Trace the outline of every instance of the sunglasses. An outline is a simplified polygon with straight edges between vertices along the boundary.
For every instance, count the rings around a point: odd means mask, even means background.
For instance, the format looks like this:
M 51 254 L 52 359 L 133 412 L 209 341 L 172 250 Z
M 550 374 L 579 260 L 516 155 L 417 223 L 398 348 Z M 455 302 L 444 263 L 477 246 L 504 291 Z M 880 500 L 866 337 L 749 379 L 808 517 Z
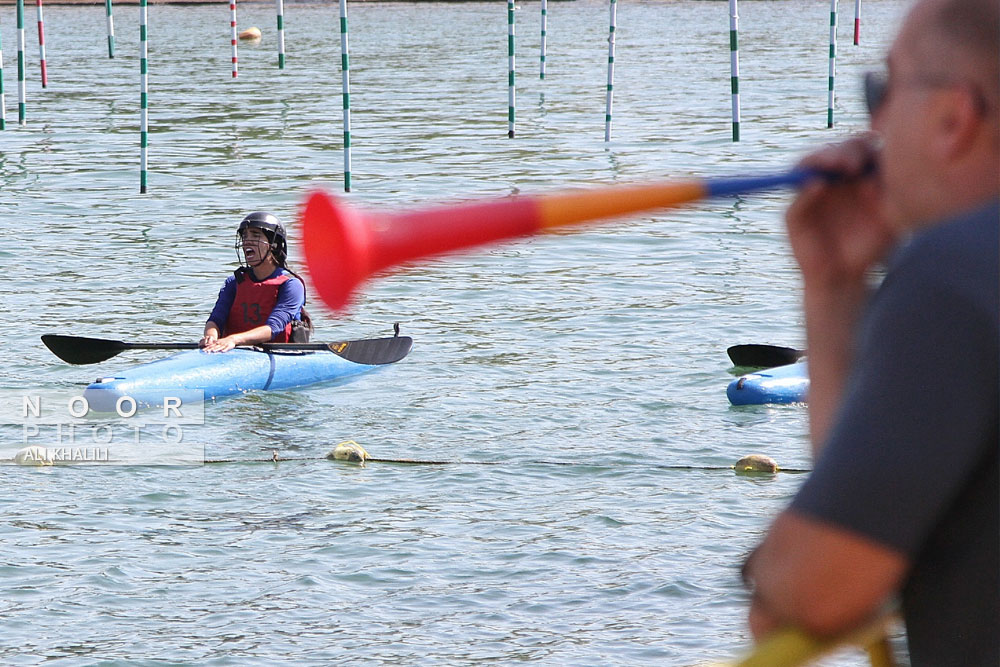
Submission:
M 863 79 L 864 97 L 867 110 L 870 117 L 875 115 L 885 103 L 890 87 L 894 82 L 891 82 L 888 73 L 881 71 L 869 71 L 864 74 Z M 942 88 L 952 86 L 962 86 L 967 87 L 973 96 L 979 113 L 984 113 L 989 110 L 989 105 L 982 93 L 975 85 L 966 83 L 950 78 L 923 75 L 901 82 L 895 82 L 896 85 L 921 86 L 935 88 Z
M 863 74 L 863 84 L 864 98 L 867 111 L 870 117 L 875 115 L 884 103 L 888 91 L 889 83 L 888 74 L 884 72 L 870 71 Z

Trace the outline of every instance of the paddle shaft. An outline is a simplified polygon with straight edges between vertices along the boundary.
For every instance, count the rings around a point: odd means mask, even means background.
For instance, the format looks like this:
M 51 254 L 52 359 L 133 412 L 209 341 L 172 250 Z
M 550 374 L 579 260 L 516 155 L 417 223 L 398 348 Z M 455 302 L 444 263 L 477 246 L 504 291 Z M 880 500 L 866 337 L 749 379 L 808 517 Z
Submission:
M 261 343 L 252 345 L 240 345 L 235 347 L 239 349 L 251 349 L 260 348 L 268 351 L 323 350 L 328 350 L 339 343 Z M 190 349 L 198 349 L 202 346 L 198 343 L 183 342 L 139 343 L 132 343 L 122 342 L 123 350 L 128 349 L 162 349 L 166 350 L 175 349 L 179 350 Z
M 237 346 L 242 349 L 258 349 L 268 352 L 303 351 L 329 351 L 355 363 L 370 364 L 392 363 L 405 357 L 413 343 L 411 338 L 397 335 L 389 338 L 367 339 L 326 343 L 263 343 L 253 346 Z M 59 358 L 71 364 L 87 364 L 98 363 L 128 350 L 144 349 L 177 350 L 191 350 L 200 348 L 199 343 L 183 342 L 134 343 L 116 340 L 53 334 L 42 335 L 42 342 Z

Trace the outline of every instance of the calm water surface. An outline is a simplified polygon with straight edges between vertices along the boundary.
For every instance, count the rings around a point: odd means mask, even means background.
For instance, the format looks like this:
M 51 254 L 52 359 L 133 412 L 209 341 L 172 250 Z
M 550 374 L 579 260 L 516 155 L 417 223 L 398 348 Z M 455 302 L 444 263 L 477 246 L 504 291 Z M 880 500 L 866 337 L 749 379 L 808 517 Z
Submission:
M 0 467 L 6 490 L 0 494 L 0 659 L 5 663 L 402 663 L 694 664 L 737 654 L 749 641 L 737 565 L 804 478 L 798 474 L 744 479 L 723 468 L 747 453 L 767 453 L 787 468 L 808 468 L 802 406 L 732 408 L 724 395 L 731 375 L 725 347 L 746 341 L 802 345 L 797 277 L 781 233 L 786 193 L 724 200 L 562 237 L 532 240 L 410 269 L 370 286 L 347 316 L 315 311 L 326 340 L 386 335 L 397 320 L 416 343 L 406 361 L 349 385 L 235 399 L 207 407 L 205 423 L 184 432 L 212 458 L 244 461 L 195 467 Z M 134 352 L 92 367 L 65 366 L 39 343 L 39 334 L 57 332 L 136 340 L 196 340 L 234 256 L 234 227 L 247 210 L 271 209 L 290 223 L 293 267 L 298 259 L 296 209 L 308 187 L 341 188 L 342 138 L 337 5 L 286 3 L 287 69 L 278 72 L 272 4 L 240 4 L 239 25 L 263 27 L 263 42 L 240 46 L 240 78 L 231 80 L 227 7 L 150 7 L 150 193 L 138 195 L 138 9 L 117 7 L 118 58 L 107 59 L 102 7 L 46 7 L 49 88 L 39 85 L 33 12 L 28 12 L 28 125 L 17 127 L 15 10 L 1 8 L 9 128 L 0 135 L 0 201 L 4 390 L 78 391 L 84 383 L 158 355 Z M 506 4 L 361 4 L 350 6 L 354 164 L 352 202 L 391 207 L 581 185 L 784 170 L 804 151 L 864 126 L 857 75 L 878 63 L 903 2 L 866 0 L 861 46 L 850 45 L 852 3 L 842 3 L 836 129 L 825 129 L 829 2 L 741 2 L 743 142 L 730 142 L 727 2 L 619 2 L 613 142 L 603 143 L 608 11 L 605 2 L 549 4 L 547 80 L 538 80 L 539 5 L 525 2 L 518 8 L 518 137 L 506 139 Z M 372 464 L 364 468 L 317 459 L 347 438 L 379 457 L 499 463 L 426 466 Z M 10 451 L 21 445 L 20 427 L 7 425 L 0 443 Z M 255 464 L 274 450 L 304 461 Z M 834 664 L 858 664 L 849 653 Z

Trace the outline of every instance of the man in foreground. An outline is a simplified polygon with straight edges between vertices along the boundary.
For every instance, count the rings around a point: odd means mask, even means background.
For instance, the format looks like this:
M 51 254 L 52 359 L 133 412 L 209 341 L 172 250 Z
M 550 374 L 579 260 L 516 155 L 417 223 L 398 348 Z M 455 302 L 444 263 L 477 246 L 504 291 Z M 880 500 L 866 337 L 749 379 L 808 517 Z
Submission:
M 744 572 L 753 589 L 749 626 L 757 638 L 788 624 L 825 637 L 855 628 L 897 598 L 903 611 L 912 665 L 1000 665 L 1000 506 L 998 408 L 1000 401 L 1000 275 L 1000 2 L 996 0 L 921 0 L 914 5 L 890 51 L 887 76 L 870 74 L 865 81 L 873 132 L 807 157 L 805 165 L 845 175 L 836 182 L 814 183 L 803 190 L 787 213 L 788 234 L 802 273 L 810 371 L 810 435 L 816 461 L 814 472 L 745 565 Z M 885 261 L 888 273 L 873 296 L 869 289 L 870 271 Z

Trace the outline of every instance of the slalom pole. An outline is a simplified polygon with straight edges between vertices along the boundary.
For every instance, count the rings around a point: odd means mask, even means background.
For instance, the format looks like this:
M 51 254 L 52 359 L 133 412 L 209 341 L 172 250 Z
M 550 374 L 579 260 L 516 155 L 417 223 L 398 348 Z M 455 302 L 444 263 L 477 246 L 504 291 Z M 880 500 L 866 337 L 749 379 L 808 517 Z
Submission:
M 514 13 L 515 9 L 514 0 L 508 0 L 508 110 L 508 137 L 512 139 L 515 135 L 515 26 L 515 22 Z
M 114 58 L 115 46 L 114 24 L 113 15 L 112 0 L 105 0 L 107 22 L 108 52 L 109 58 Z
M 347 7 L 347 0 L 339 0 L 340 4 L 341 49 L 342 61 L 342 87 L 343 109 L 344 144 L 344 192 L 350 192 L 351 186 L 351 148 L 350 125 L 350 94 L 349 71 L 349 53 Z
M 0 34 L 0 130 L 4 130 L 6 127 L 6 104 L 3 81 L 3 66 L 2 43 L 2 34 Z
M 547 22 L 547 0 L 541 0 L 541 23 L 540 46 L 540 79 L 545 79 L 546 50 Z
M 610 4 L 611 10 L 611 26 L 608 30 L 608 89 L 604 99 L 604 141 L 611 141 L 611 105 L 614 99 L 615 75 L 615 25 L 617 18 L 617 13 L 618 4 L 616 0 L 611 0 Z
M 612 118 L 613 92 L 614 63 L 615 45 L 616 15 L 616 10 L 617 4 L 616 0 L 610 0 L 610 22 L 608 42 L 608 68 L 606 98 L 605 139 L 606 142 L 610 141 Z
M 43 7 L 42 0 L 36 0 L 39 50 L 40 58 L 41 84 L 43 88 L 47 87 L 47 69 L 45 51 L 44 36 Z
M 231 30 L 231 49 L 232 71 L 232 78 L 237 78 L 238 74 L 238 68 L 237 41 L 238 37 L 237 30 L 236 5 L 236 0 L 230 0 Z
M 338 310 L 346 306 L 357 287 L 371 276 L 396 266 L 429 257 L 508 240 L 532 236 L 603 219 L 673 207 L 711 197 L 725 196 L 783 187 L 795 187 L 824 176 L 814 171 L 796 169 L 785 173 L 748 178 L 696 179 L 678 182 L 604 186 L 590 189 L 465 202 L 396 213 L 382 211 L 368 212 L 354 208 L 324 192 L 313 192 L 305 203 L 300 220 L 304 250 L 310 276 L 320 298 L 331 308 Z
M 829 73 L 828 76 L 828 100 L 827 127 L 831 129 L 834 125 L 833 117 L 834 113 L 835 87 L 834 88 L 836 65 L 836 40 L 837 18 L 838 0 L 831 0 L 830 23 Z
M 283 18 L 283 0 L 276 0 L 277 39 L 278 43 L 278 69 L 284 69 L 285 63 L 284 23 Z
M 730 39 L 731 73 L 732 119 L 732 140 L 737 143 L 740 139 L 740 111 L 739 78 L 738 30 L 738 0 L 729 0 L 730 18 Z
M 25 72 L 25 45 L 24 22 L 24 4 L 23 0 L 17 0 L 16 7 L 18 50 L 18 119 L 19 125 L 26 126 L 26 95 Z
M 859 45 L 860 26 L 861 6 L 861 0 L 855 0 L 855 7 L 854 30 L 854 36 L 853 41 L 854 45 Z
M 147 0 L 139 0 L 140 46 L 140 173 L 140 193 L 145 194 L 147 190 L 147 161 L 148 139 L 148 59 L 147 36 Z

